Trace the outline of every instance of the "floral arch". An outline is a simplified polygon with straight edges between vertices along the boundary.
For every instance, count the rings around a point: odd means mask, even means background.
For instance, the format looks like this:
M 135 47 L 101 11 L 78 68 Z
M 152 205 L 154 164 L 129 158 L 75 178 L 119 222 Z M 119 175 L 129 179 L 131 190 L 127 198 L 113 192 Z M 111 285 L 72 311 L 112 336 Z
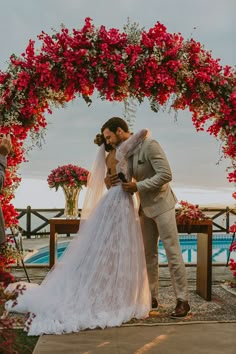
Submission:
M 184 109 L 188 108 L 192 114 L 192 121 L 197 130 L 204 130 L 222 141 L 222 154 L 231 160 L 228 182 L 236 182 L 235 160 L 236 152 L 235 132 L 236 128 L 236 70 L 228 66 L 222 67 L 217 59 L 213 59 L 211 53 L 205 50 L 201 44 L 192 39 L 185 41 L 179 33 L 169 34 L 163 24 L 157 22 L 155 26 L 147 31 L 139 29 L 137 24 L 127 24 L 122 32 L 117 29 L 95 28 L 90 18 L 86 18 L 82 30 L 73 29 L 71 33 L 67 28 L 62 27 L 61 32 L 54 32 L 51 36 L 43 32 L 37 37 L 42 44 L 36 51 L 34 41 L 30 40 L 25 52 L 19 57 L 13 54 L 10 58 L 10 64 L 5 72 L 0 71 L 0 133 L 12 133 L 13 151 L 9 158 L 5 184 L 1 197 L 6 226 L 16 223 L 16 213 L 11 203 L 15 189 L 21 181 L 16 170 L 25 157 L 24 141 L 30 135 L 36 137 L 46 128 L 47 124 L 44 114 L 51 111 L 53 106 L 60 106 L 80 95 L 90 105 L 91 96 L 96 89 L 101 99 L 123 101 L 129 97 L 137 99 L 141 103 L 147 96 L 152 110 L 157 111 L 159 106 L 169 103 L 174 110 Z

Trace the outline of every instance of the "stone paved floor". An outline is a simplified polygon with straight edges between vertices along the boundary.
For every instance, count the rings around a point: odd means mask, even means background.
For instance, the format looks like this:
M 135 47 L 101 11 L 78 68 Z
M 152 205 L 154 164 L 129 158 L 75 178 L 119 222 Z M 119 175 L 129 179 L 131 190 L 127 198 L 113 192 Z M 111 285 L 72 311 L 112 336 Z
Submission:
M 177 325 L 163 326 L 150 326 L 107 328 L 104 330 L 90 330 L 77 333 L 61 335 L 44 335 L 40 337 L 33 354 L 60 354 L 58 353 L 72 354 L 167 354 L 234 354 L 236 346 L 236 338 L 235 333 L 236 327 L 236 323 L 216 323 L 212 324 Z

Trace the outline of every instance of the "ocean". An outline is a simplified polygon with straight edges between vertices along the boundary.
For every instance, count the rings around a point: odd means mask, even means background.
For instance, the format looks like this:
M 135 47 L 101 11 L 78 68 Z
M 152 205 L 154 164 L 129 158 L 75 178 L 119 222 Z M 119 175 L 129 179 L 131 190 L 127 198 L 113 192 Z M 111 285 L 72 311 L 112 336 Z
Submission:
M 15 198 L 11 201 L 16 208 L 25 208 L 29 205 L 33 208 L 64 208 L 64 195 L 62 190 L 60 187 L 57 192 L 53 189 L 49 188 L 46 180 L 25 178 L 15 192 Z M 211 189 L 209 188 L 199 188 L 191 186 L 180 187 L 173 183 L 172 186 L 175 193 L 179 201 L 184 200 L 193 204 L 197 204 L 201 206 L 212 207 L 224 207 L 229 206 L 231 207 L 236 206 L 235 201 L 231 196 L 234 191 L 232 187 L 226 188 Z M 82 208 L 86 191 L 85 187 L 81 192 L 79 198 L 79 208 Z

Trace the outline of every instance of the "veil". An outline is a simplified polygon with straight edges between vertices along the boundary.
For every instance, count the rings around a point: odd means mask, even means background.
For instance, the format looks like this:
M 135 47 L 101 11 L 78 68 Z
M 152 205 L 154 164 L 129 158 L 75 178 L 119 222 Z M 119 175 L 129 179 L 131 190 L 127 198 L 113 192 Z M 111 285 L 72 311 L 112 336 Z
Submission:
M 98 149 L 95 159 L 93 163 L 91 171 L 89 175 L 85 197 L 82 209 L 81 218 L 81 222 L 85 221 L 89 217 L 99 201 L 103 195 L 105 191 L 105 185 L 104 180 L 106 173 L 105 150 L 104 143 Z
M 105 146 L 103 143 L 98 149 L 88 180 L 86 193 L 82 209 L 81 218 L 81 223 L 88 219 L 92 212 L 96 207 L 99 201 L 103 195 L 105 191 L 105 185 L 104 180 L 106 173 Z M 134 154 L 136 150 L 140 148 L 140 145 L 144 139 L 150 136 L 150 133 L 148 129 L 142 129 L 137 133 L 133 135 L 127 140 L 120 145 L 117 149 L 116 154 L 116 158 L 118 162 L 117 167 L 117 172 L 123 172 L 126 177 L 129 173 L 128 162 L 128 158 Z

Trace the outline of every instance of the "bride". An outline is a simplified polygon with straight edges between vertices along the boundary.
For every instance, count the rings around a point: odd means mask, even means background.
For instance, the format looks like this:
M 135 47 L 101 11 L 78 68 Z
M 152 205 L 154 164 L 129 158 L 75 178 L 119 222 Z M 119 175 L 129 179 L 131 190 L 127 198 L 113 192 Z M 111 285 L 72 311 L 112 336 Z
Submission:
M 129 181 L 130 177 L 128 171 L 128 159 L 136 150 L 147 134 L 147 130 L 142 130 L 138 133 L 133 135 L 119 146 L 114 155 L 114 151 L 106 157 L 104 143 L 99 147 L 96 159 L 94 163 L 89 181 L 81 218 L 80 229 L 77 236 L 72 240 L 61 258 L 40 285 L 27 284 L 25 292 L 19 293 L 16 306 L 9 300 L 6 304 L 6 310 L 14 312 L 29 312 L 29 317 L 25 325 L 28 335 L 57 334 L 76 332 L 86 329 L 101 328 L 117 326 L 134 318 L 140 319 L 148 316 L 151 306 L 151 300 L 141 230 L 133 196 L 123 191 L 121 185 L 114 186 L 104 193 L 104 179 L 106 171 L 110 164 L 116 167 L 116 172 L 122 172 Z M 18 283 L 9 285 L 15 287 Z

